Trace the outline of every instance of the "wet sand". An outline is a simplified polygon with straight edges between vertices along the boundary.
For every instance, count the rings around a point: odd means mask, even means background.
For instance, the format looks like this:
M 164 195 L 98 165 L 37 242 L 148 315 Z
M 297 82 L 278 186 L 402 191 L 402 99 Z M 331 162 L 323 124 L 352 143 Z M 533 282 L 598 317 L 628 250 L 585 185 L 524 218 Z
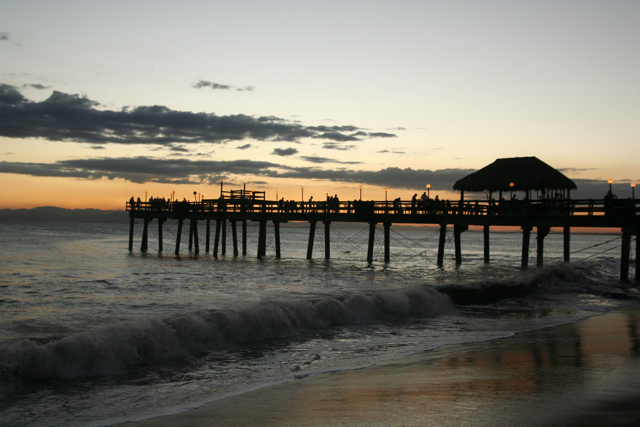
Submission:
M 640 307 L 635 306 L 617 310 L 573 324 L 521 333 L 511 337 L 487 342 L 447 346 L 427 353 L 361 370 L 321 375 L 220 400 L 184 413 L 126 425 L 131 427 L 166 426 L 487 426 L 639 426 L 640 419 Z

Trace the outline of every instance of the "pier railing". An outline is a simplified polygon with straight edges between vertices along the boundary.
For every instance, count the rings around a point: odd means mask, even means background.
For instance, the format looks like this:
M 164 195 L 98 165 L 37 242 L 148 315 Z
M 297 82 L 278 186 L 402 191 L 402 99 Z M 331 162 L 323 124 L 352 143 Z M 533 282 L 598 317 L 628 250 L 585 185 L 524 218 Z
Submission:
M 640 203 L 635 199 L 576 199 L 554 200 L 504 200 L 498 201 L 476 200 L 453 201 L 449 200 L 407 201 L 338 201 L 306 202 L 257 200 L 245 198 L 222 198 L 218 199 L 206 199 L 199 202 L 154 200 L 150 201 L 130 201 L 126 203 L 126 211 L 166 212 L 174 216 L 187 215 L 191 213 L 221 212 L 236 213 L 295 213 L 300 214 L 323 213 L 364 215 L 373 214 L 434 215 L 463 215 L 536 216 L 596 216 L 601 215 L 621 217 L 632 217 L 640 214 Z

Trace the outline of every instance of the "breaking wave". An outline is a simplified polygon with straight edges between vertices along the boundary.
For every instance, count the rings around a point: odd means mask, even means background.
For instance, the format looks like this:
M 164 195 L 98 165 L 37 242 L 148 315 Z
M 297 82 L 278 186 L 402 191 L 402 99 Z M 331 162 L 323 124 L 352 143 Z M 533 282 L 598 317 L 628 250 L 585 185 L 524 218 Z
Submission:
M 336 298 L 325 298 L 313 301 L 264 301 L 247 307 L 234 310 L 211 310 L 192 313 L 183 313 L 141 322 L 116 324 L 42 344 L 27 340 L 0 345 L 0 381 L 6 384 L 27 379 L 69 379 L 91 376 L 111 375 L 134 367 L 202 351 L 218 350 L 240 345 L 263 342 L 273 339 L 284 339 L 335 326 L 354 324 L 368 324 L 383 321 L 398 321 L 406 318 L 431 316 L 454 311 L 448 297 L 425 285 L 409 289 L 384 292 L 372 295 L 357 294 Z

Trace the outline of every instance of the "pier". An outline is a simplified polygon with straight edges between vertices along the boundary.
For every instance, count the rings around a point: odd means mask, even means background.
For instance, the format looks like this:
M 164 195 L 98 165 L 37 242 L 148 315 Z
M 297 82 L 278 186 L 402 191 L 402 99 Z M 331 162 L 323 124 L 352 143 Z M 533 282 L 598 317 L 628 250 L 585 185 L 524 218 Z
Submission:
M 490 227 L 519 227 L 522 231 L 521 269 L 528 269 L 531 234 L 535 228 L 537 266 L 542 268 L 544 256 L 544 240 L 552 228 L 563 229 L 563 262 L 570 262 L 571 228 L 620 230 L 622 234 L 620 279 L 628 282 L 632 239 L 635 235 L 635 280 L 638 281 L 640 241 L 637 236 L 640 225 L 639 205 L 634 195 L 627 199 L 617 199 L 612 191 L 612 180 L 609 180 L 609 191 L 603 199 L 572 199 L 569 192 L 577 188 L 576 184 L 560 172 L 535 157 L 502 158 L 457 181 L 452 188 L 461 192 L 458 201 L 431 199 L 426 192 L 419 198 L 415 195 L 412 200 L 374 201 L 341 201 L 327 196 L 327 200 L 318 202 L 266 200 L 264 192 L 240 190 L 224 191 L 221 182 L 220 198 L 181 202 L 158 200 L 147 202 L 130 200 L 126 206 L 130 216 L 129 250 L 133 251 L 134 219 L 143 219 L 142 252 L 147 250 L 149 223 L 155 219 L 158 225 L 159 249 L 163 249 L 162 224 L 169 219 L 178 220 L 175 251 L 178 255 L 184 221 L 189 223 L 189 249 L 199 253 L 198 221 L 205 222 L 205 251 L 210 250 L 211 220 L 215 225 L 213 255 L 217 258 L 219 249 L 226 255 L 226 223 L 231 222 L 233 254 L 238 257 L 238 224 L 241 224 L 242 256 L 247 254 L 246 238 L 247 221 L 259 223 L 257 258 L 266 256 L 267 223 L 272 221 L 275 235 L 275 257 L 280 258 L 280 224 L 291 222 L 305 222 L 309 224 L 307 259 L 312 258 L 317 223 L 324 225 L 325 245 L 324 251 L 325 259 L 331 259 L 331 223 L 343 222 L 368 224 L 369 232 L 366 262 L 372 264 L 376 225 L 382 224 L 384 231 L 384 263 L 390 263 L 390 230 L 393 224 L 418 226 L 427 225 L 440 227 L 436 265 L 442 268 L 448 226 L 453 229 L 455 260 L 456 266 L 462 263 L 461 235 L 471 226 L 482 227 L 484 239 L 484 263 L 490 263 Z M 465 200 L 465 192 L 486 193 L 486 199 Z M 521 200 L 516 199 L 518 192 L 525 197 Z
M 571 228 L 603 228 L 622 231 L 620 280 L 629 281 L 629 273 L 632 237 L 635 236 L 635 255 L 636 282 L 639 269 L 638 253 L 640 246 L 637 236 L 640 228 L 640 204 L 634 199 L 599 200 L 589 199 L 533 200 L 502 200 L 498 202 L 483 200 L 430 200 L 426 202 L 396 201 L 285 202 L 264 199 L 264 192 L 251 192 L 239 190 L 223 194 L 217 199 L 204 199 L 197 202 L 156 200 L 149 202 L 128 201 L 126 207 L 130 217 L 129 250 L 133 251 L 134 219 L 142 220 L 142 234 L 141 251 L 147 251 L 150 222 L 156 222 L 158 229 L 158 247 L 161 252 L 164 246 L 162 228 L 166 220 L 175 220 L 178 224 L 174 254 L 179 254 L 180 243 L 185 227 L 189 237 L 189 249 L 199 253 L 201 244 L 199 224 L 204 224 L 204 249 L 208 252 L 212 249 L 214 257 L 226 254 L 227 245 L 226 224 L 230 223 L 232 232 L 231 241 L 233 256 L 247 255 L 247 222 L 255 222 L 259 225 L 258 242 L 255 252 L 260 259 L 266 255 L 267 222 L 273 224 L 276 258 L 280 258 L 280 224 L 291 222 L 304 222 L 309 224 L 307 259 L 311 259 L 317 226 L 324 226 L 325 240 L 325 259 L 331 259 L 330 225 L 335 222 L 362 223 L 369 225 L 369 235 L 366 261 L 372 264 L 375 227 L 381 223 L 384 229 L 384 263 L 391 263 L 390 242 L 391 225 L 430 225 L 439 227 L 440 232 L 436 264 L 443 267 L 445 240 L 448 227 L 453 229 L 456 266 L 462 263 L 461 235 L 472 226 L 482 227 L 484 237 L 484 263 L 490 263 L 490 227 L 519 227 L 522 231 L 521 269 L 528 268 L 530 240 L 534 231 L 537 242 L 537 267 L 543 266 L 544 239 L 553 227 L 563 229 L 564 261 L 570 262 Z

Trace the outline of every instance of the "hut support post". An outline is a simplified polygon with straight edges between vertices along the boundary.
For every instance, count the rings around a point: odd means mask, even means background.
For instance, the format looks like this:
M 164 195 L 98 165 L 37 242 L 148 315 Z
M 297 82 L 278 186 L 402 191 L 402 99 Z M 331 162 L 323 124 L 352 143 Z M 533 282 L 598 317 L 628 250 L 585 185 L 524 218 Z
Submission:
M 485 225 L 483 229 L 484 239 L 484 263 L 489 265 L 490 261 L 490 226 L 486 225 Z
M 307 260 L 311 260 L 312 259 L 314 240 L 315 235 L 316 221 L 310 221 L 309 237 L 308 241 L 307 256 Z
M 464 231 L 468 230 L 468 225 L 461 225 L 457 224 L 459 225 L 454 225 L 454 237 L 455 253 L 456 265 L 461 265 L 462 261 L 461 260 L 461 235 Z
M 280 259 L 281 257 L 280 235 L 280 228 L 279 226 L 280 222 L 275 220 L 273 222 L 274 227 L 274 231 L 276 259 Z
M 238 257 L 238 249 L 237 228 L 237 221 L 233 220 L 231 222 L 232 231 L 232 235 L 233 247 L 234 257 Z
M 570 260 L 570 227 L 567 226 L 563 228 L 563 235 L 564 257 L 564 262 L 569 264 Z
M 368 244 L 367 259 L 367 263 L 370 264 L 373 262 L 373 254 L 375 237 L 375 233 L 376 223 L 374 222 L 370 222 L 369 225 L 369 237 Z
M 134 225 L 134 217 L 132 216 L 130 216 L 130 220 L 129 239 L 129 252 L 132 252 L 133 248 Z
M 523 236 L 522 246 L 522 250 L 521 269 L 525 271 L 528 267 L 529 249 L 530 239 L 530 235 L 532 227 L 530 226 L 522 226 Z
M 178 221 L 178 226 L 176 238 L 175 251 L 175 252 L 176 257 L 179 253 L 183 224 L 183 220 L 184 221 L 181 217 Z
M 630 245 L 631 233 L 628 231 L 623 229 L 622 240 L 621 258 L 620 281 L 628 281 L 629 277 L 630 250 Z
M 385 264 L 390 262 L 390 229 L 391 223 L 384 223 L 384 260 Z
M 191 219 L 189 223 L 189 233 L 188 250 L 191 251 L 193 246 L 193 219 Z
M 542 227 L 538 226 L 537 229 L 537 267 L 539 268 L 543 266 L 544 258 L 544 239 L 550 231 L 550 227 Z
M 438 247 L 437 264 L 438 267 L 443 267 L 443 262 L 445 245 L 446 237 L 446 231 L 447 225 L 445 224 L 441 224 L 440 227 L 439 243 Z
M 331 222 L 329 221 L 324 221 L 325 228 L 325 234 L 324 239 L 325 237 L 325 259 L 328 260 L 331 258 L 330 253 L 330 226 Z

